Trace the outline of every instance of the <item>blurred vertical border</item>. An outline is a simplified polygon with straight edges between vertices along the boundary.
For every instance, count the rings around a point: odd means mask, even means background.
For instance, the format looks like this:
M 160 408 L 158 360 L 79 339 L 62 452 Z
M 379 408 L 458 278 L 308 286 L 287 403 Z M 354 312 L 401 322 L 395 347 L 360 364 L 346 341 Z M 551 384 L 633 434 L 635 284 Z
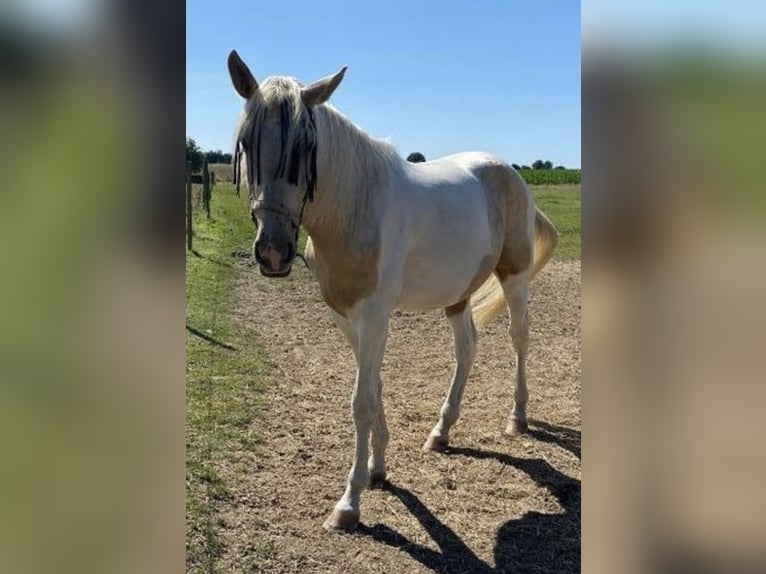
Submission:
M 766 429 L 763 354 L 766 285 L 763 170 L 766 147 L 766 7 L 758 2 L 635 3 L 582 1 L 583 44 L 583 333 L 584 413 L 583 570 L 587 572 L 766 572 Z
M 184 568 L 184 215 L 181 198 L 184 181 L 185 4 L 177 0 L 59 0 L 7 0 L 0 8 L 0 413 L 0 572 L 172 572 Z

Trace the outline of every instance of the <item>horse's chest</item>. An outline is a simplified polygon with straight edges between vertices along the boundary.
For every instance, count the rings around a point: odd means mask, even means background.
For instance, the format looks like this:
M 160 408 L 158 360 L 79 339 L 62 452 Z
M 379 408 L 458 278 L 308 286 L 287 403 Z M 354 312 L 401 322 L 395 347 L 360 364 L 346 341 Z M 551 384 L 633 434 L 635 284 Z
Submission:
M 330 250 L 323 252 L 315 251 L 313 255 L 312 268 L 319 285 L 324 301 L 334 310 L 343 316 L 360 300 L 370 295 L 375 289 L 378 283 L 378 248 L 369 248 L 352 251 Z

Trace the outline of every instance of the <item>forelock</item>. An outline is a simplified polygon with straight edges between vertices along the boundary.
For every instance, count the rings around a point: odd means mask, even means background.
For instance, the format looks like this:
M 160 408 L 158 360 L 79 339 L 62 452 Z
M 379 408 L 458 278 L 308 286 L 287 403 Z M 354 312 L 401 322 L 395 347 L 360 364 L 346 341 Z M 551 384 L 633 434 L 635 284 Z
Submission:
M 301 97 L 302 84 L 293 78 L 281 76 L 268 77 L 259 87 L 255 95 L 247 103 L 245 112 L 237 129 L 237 141 L 247 137 L 251 147 L 251 156 L 248 160 L 248 180 L 260 184 L 260 144 L 261 134 L 260 127 L 266 114 L 279 114 L 279 124 L 281 128 L 280 147 L 280 160 L 274 177 L 283 178 L 296 186 L 303 182 L 310 197 L 316 183 L 316 142 L 314 121 L 312 110 L 303 104 Z M 235 161 L 240 157 L 235 150 Z
M 292 77 L 279 76 L 267 78 L 259 88 L 261 95 L 263 105 L 270 109 L 278 108 L 286 104 L 296 113 L 301 109 L 301 92 L 302 84 Z

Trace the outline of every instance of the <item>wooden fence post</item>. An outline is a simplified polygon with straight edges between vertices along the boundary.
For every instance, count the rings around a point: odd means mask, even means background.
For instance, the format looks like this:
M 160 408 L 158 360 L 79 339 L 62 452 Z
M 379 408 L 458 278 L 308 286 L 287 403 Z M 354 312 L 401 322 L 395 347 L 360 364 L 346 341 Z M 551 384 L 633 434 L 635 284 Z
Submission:
M 210 209 L 211 189 L 210 174 L 207 159 L 205 159 L 203 165 L 203 187 L 202 191 L 203 205 L 207 215 L 207 219 L 210 219 Z
M 192 250 L 192 237 L 193 233 L 192 222 L 192 192 L 191 169 L 191 162 L 187 161 L 186 166 L 186 223 L 187 245 L 187 250 Z

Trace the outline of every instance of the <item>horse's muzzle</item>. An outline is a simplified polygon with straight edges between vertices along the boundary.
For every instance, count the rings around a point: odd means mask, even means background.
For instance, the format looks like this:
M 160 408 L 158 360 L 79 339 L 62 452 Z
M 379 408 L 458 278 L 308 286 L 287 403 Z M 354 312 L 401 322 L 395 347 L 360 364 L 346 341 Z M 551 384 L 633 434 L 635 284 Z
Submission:
M 262 275 L 272 278 L 278 278 L 285 277 L 289 275 L 291 271 L 292 265 L 290 264 L 284 269 L 280 271 L 272 271 L 267 269 L 263 266 L 259 264 L 259 269 Z
M 285 254 L 271 242 L 264 242 L 257 240 L 254 245 L 254 256 L 259 266 L 262 275 L 269 277 L 285 277 L 290 273 L 295 255 L 295 249 L 289 242 L 286 246 L 287 253 Z

